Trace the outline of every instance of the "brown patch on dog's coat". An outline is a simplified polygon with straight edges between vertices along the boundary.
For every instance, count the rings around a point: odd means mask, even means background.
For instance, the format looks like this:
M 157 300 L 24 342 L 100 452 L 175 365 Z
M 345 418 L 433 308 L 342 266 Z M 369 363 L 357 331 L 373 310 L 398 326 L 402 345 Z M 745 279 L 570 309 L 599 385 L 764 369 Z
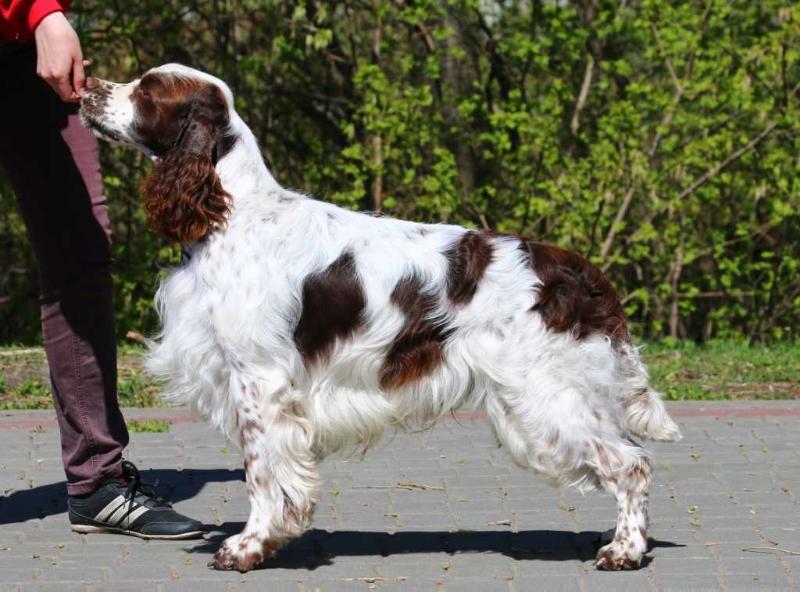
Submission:
M 529 256 L 532 267 L 543 283 L 538 288 L 538 298 L 532 309 L 540 314 L 546 326 L 555 332 L 571 332 L 575 338 L 580 339 L 596 334 L 608 335 L 612 340 L 626 342 L 630 341 L 623 309 L 617 292 L 601 271 L 580 255 L 549 245 L 529 240 L 521 239 L 520 248 Z
M 337 339 L 343 339 L 352 335 L 363 323 L 362 315 L 366 305 L 365 296 L 356 271 L 354 257 L 351 252 L 346 251 L 323 271 L 309 275 L 304 281 L 302 299 L 302 313 L 294 333 L 294 341 L 306 364 L 318 362 L 329 355 Z
M 467 231 L 445 254 L 448 260 L 447 291 L 448 297 L 453 304 L 466 304 L 472 299 L 485 272 L 493 257 L 493 248 L 485 234 L 477 231 Z
M 420 279 L 415 274 L 399 280 L 391 295 L 391 302 L 400 308 L 405 315 L 405 323 L 389 349 L 380 372 L 380 385 L 386 390 L 396 389 L 420 379 L 432 373 L 436 367 L 444 361 L 443 345 L 452 330 L 447 328 L 433 316 L 438 303 L 435 294 L 423 292 Z

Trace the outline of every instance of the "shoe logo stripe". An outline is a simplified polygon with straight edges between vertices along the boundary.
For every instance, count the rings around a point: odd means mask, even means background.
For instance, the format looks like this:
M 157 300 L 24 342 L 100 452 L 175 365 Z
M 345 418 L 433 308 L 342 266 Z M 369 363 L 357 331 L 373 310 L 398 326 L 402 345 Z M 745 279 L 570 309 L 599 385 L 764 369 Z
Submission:
M 94 519 L 99 522 L 103 522 L 107 520 L 109 516 L 117 510 L 121 505 L 125 503 L 125 498 L 121 495 L 119 495 L 110 502 L 96 515 Z
M 133 500 L 124 500 L 123 504 L 118 507 L 116 511 L 108 518 L 108 522 L 112 524 L 117 525 L 123 520 L 126 514 L 139 507 L 139 504 Z
M 127 528 L 137 519 L 144 514 L 150 510 L 144 506 L 140 506 L 132 512 L 123 518 L 118 526 Z

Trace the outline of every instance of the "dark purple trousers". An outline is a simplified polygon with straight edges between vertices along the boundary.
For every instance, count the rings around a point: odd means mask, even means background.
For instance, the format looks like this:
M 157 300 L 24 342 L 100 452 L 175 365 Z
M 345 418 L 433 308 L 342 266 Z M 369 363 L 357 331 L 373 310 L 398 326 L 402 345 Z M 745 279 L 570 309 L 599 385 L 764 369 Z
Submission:
M 0 164 L 14 190 L 38 262 L 44 347 L 48 356 L 69 495 L 90 493 L 102 479 L 119 475 L 122 451 L 128 442 L 128 433 L 117 401 L 116 347 L 110 266 L 110 228 L 95 138 L 79 122 L 76 106 L 62 102 L 52 89 L 36 75 L 36 59 L 33 44 L 0 46 Z

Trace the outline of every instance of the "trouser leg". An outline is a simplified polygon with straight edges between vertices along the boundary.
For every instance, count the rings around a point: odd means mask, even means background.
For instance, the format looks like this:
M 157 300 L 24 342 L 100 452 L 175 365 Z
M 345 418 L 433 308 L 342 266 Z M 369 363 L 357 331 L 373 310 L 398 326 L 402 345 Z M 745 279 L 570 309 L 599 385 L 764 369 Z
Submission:
M 105 477 L 119 474 L 122 450 L 128 444 L 128 435 L 118 403 L 116 389 L 116 349 L 110 268 L 110 228 L 100 172 L 96 139 L 79 123 L 75 106 L 63 103 L 35 73 L 35 55 L 32 48 L 21 48 L 13 52 L 4 51 L 0 57 L 0 112 L 3 118 L 0 136 L 0 161 L 15 192 L 38 263 L 44 344 L 48 358 L 62 443 L 62 455 L 70 494 L 88 493 Z

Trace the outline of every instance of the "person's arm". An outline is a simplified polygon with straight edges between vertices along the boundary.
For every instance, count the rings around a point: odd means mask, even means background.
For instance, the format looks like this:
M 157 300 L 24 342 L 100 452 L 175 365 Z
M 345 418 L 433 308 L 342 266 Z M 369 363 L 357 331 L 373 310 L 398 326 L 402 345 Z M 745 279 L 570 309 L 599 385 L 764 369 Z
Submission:
M 34 31 L 37 51 L 37 74 L 47 82 L 64 101 L 78 101 L 85 82 L 84 63 L 80 42 L 76 33 L 62 12 L 58 11 L 49 14 L 40 20 Z

